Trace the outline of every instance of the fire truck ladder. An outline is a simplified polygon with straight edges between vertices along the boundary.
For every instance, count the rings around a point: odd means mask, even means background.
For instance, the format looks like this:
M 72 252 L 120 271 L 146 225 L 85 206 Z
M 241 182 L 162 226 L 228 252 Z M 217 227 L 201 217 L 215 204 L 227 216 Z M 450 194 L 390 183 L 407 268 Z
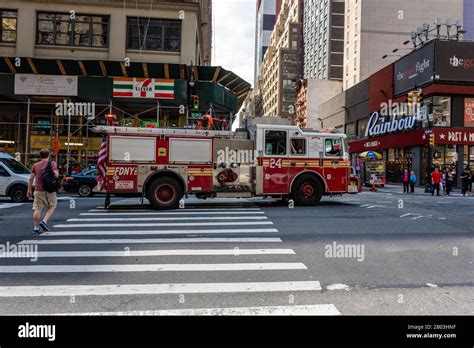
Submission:
M 232 135 L 232 131 L 210 130 L 203 130 L 180 128 L 149 128 L 127 127 L 103 126 L 95 126 L 92 131 L 97 133 L 116 134 L 130 134 L 149 135 L 153 135 L 157 136 L 161 135 L 174 136 L 172 135 L 181 136 L 192 136 L 215 137 L 229 137 Z

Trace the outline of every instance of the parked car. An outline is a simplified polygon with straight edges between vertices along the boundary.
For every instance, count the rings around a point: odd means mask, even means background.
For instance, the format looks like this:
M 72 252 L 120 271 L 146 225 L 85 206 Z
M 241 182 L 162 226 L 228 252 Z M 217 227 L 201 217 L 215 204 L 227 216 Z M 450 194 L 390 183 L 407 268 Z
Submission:
M 97 183 L 96 179 L 98 174 L 97 169 L 90 169 L 81 172 L 77 174 L 74 174 L 69 177 L 64 178 L 63 185 L 64 190 L 68 193 L 76 193 L 82 197 L 89 197 L 93 195 L 93 190 Z
M 6 153 L 0 152 L 0 196 L 10 197 L 15 202 L 26 202 L 28 199 L 27 195 L 28 183 L 30 175 L 31 174 L 29 169 L 19 162 L 12 156 Z

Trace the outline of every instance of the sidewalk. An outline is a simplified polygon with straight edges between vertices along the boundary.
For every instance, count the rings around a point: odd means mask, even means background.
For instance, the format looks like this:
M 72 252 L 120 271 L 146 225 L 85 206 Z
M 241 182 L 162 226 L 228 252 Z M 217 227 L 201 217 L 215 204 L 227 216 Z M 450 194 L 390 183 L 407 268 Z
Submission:
M 379 192 L 386 193 L 399 194 L 403 194 L 403 185 L 401 184 L 387 184 L 383 186 L 385 187 L 378 187 L 377 191 Z M 417 186 L 416 188 L 415 186 L 415 193 L 411 193 L 408 195 L 431 195 L 431 193 L 425 193 L 425 186 L 421 187 Z M 461 194 L 461 190 L 456 188 L 454 188 L 451 193 L 451 195 L 458 196 L 462 195 Z M 440 192 L 440 194 L 445 196 L 446 195 Z M 368 187 L 367 190 L 371 190 Z

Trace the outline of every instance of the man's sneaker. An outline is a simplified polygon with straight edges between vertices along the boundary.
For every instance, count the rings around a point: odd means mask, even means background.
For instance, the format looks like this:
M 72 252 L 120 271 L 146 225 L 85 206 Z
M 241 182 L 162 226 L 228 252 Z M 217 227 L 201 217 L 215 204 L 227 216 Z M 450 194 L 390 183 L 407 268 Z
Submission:
M 42 232 L 39 228 L 33 228 L 33 236 L 39 236 Z
M 51 230 L 48 227 L 47 223 L 43 221 L 41 221 L 40 224 L 40 226 L 44 233 L 45 232 L 49 232 Z

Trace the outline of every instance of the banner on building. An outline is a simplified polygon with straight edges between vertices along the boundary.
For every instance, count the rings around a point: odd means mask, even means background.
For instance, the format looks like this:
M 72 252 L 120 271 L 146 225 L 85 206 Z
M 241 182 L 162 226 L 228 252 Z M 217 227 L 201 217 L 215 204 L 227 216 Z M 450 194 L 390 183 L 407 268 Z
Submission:
M 435 52 L 434 47 L 434 43 L 429 43 L 397 61 L 394 65 L 394 94 L 399 95 L 405 92 L 416 89 L 434 80 L 434 56 Z
M 449 81 L 474 82 L 474 42 L 440 41 L 436 43 L 436 69 L 437 79 L 441 81 Z
M 464 117 L 464 126 L 467 127 L 474 127 L 474 99 L 470 98 L 466 98 L 465 100 Z
M 33 95 L 56 96 L 78 96 L 78 77 L 76 76 L 48 75 L 32 74 L 15 74 L 14 93 L 17 95 Z
M 113 97 L 132 98 L 166 99 L 170 100 L 174 99 L 174 80 L 170 79 L 139 78 L 114 78 L 113 85 Z

